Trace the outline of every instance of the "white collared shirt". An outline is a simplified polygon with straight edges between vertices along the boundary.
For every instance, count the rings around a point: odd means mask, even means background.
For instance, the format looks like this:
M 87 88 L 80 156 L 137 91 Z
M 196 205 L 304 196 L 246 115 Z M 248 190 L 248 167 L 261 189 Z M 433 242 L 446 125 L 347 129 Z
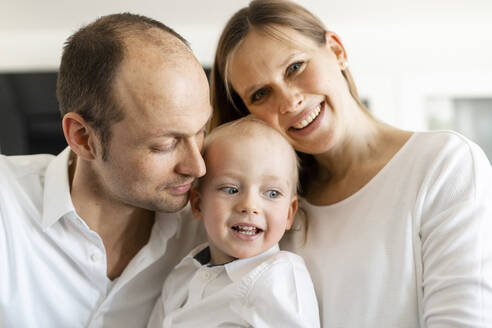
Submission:
M 208 245 L 204 244 L 197 247 L 176 266 L 164 284 L 162 293 L 151 315 L 148 328 L 163 327 L 167 328 L 220 327 L 280 327 L 284 328 L 295 327 L 319 327 L 319 318 L 318 307 L 312 281 L 302 258 L 292 253 L 279 250 L 278 245 L 263 253 L 251 258 L 237 260 L 223 265 L 211 266 L 205 264 L 204 255 L 208 250 Z
M 69 147 L 59 155 L 0 156 L 0 327 L 140 327 L 145 326 L 165 278 L 171 270 L 188 251 L 205 239 L 201 225 L 191 218 L 189 207 L 177 214 L 157 213 L 150 240 L 130 262 L 119 278 L 113 281 L 107 278 L 106 253 L 102 240 L 76 213 L 70 197 L 68 175 Z

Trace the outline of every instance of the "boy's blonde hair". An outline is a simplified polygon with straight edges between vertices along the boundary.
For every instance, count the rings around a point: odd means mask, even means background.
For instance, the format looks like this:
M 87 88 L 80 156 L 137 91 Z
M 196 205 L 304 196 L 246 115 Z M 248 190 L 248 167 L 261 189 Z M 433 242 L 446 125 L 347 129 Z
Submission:
M 300 161 L 295 150 L 289 142 L 283 137 L 281 133 L 271 127 L 266 123 L 252 114 L 218 126 L 205 138 L 203 150 L 203 156 L 206 161 L 206 156 L 207 150 L 212 143 L 218 138 L 230 136 L 253 137 L 258 137 L 258 132 L 265 132 L 271 136 L 279 138 L 288 145 L 294 164 L 295 164 L 292 177 L 293 185 L 292 196 L 296 196 L 300 187 L 299 176 Z M 309 226 L 308 218 L 307 214 L 303 208 L 299 207 L 297 213 L 296 219 L 291 229 L 286 232 L 287 237 L 292 232 L 298 231 L 304 229 L 304 233 L 303 244 L 305 244 L 307 239 L 307 234 Z M 196 184 L 194 188 L 200 189 L 200 184 L 203 178 L 204 177 L 196 180 Z
M 260 131 L 266 134 L 265 138 L 265 142 L 268 142 L 267 136 L 277 138 L 286 144 L 289 150 L 294 166 L 292 178 L 293 186 L 293 195 L 297 195 L 299 184 L 299 160 L 295 150 L 285 138 L 276 130 L 271 127 L 266 123 L 253 115 L 249 115 L 239 119 L 223 124 L 217 127 L 205 138 L 203 150 L 203 156 L 206 160 L 207 149 L 217 138 L 231 136 L 238 137 L 258 137 Z M 197 183 L 200 184 L 200 178 Z

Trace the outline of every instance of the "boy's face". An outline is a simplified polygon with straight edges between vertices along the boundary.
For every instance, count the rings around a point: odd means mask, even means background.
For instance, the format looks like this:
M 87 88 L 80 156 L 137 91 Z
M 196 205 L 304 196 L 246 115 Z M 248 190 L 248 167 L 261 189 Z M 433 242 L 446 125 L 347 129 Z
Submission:
M 192 207 L 196 217 L 203 220 L 208 234 L 213 264 L 222 264 L 237 258 L 248 258 L 259 254 L 273 247 L 281 238 L 286 230 L 290 229 L 297 206 L 297 198 L 294 192 L 296 188 L 294 178 L 295 162 L 287 144 L 277 136 L 268 138 L 261 134 L 255 137 L 219 136 L 209 145 L 206 155 L 207 174 L 202 180 L 198 193 L 192 193 Z

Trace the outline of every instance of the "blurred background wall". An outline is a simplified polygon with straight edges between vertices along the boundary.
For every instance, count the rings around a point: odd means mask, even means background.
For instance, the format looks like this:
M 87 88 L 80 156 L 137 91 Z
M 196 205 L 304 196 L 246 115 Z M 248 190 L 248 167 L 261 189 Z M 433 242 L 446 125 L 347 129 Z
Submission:
M 491 160 L 492 149 L 492 0 L 297 0 L 320 17 L 329 29 L 334 31 L 341 37 L 349 56 L 349 62 L 361 94 L 376 117 L 401 128 L 414 130 L 447 129 L 458 130 L 481 145 Z M 204 67 L 210 67 L 219 35 L 228 18 L 237 10 L 247 4 L 247 0 L 208 0 L 152 1 L 148 0 L 68 1 L 3 0 L 0 4 L 0 152 L 8 154 L 43 152 L 56 152 L 64 146 L 63 140 L 55 145 L 60 136 L 54 88 L 63 42 L 75 30 L 99 16 L 111 13 L 126 11 L 142 14 L 163 21 L 189 40 L 196 55 Z

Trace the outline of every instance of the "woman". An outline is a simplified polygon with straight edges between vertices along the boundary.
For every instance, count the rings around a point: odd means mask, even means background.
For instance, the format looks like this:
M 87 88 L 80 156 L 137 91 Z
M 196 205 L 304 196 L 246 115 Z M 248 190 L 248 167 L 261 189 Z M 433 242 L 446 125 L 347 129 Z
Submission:
M 271 0 L 257 0 L 233 15 L 222 32 L 217 49 L 212 75 L 212 101 L 215 112 L 212 127 L 250 113 L 254 114 L 281 132 L 302 155 L 302 206 L 307 214 L 310 226 L 286 239 L 282 246 L 303 256 L 314 280 L 323 327 L 492 327 L 492 169 L 483 151 L 469 140 L 454 132 L 416 132 L 404 131 L 380 122 L 371 116 L 361 103 L 349 71 L 346 52 L 337 35 L 327 30 L 319 20 L 305 9 L 291 2 Z M 302 242 L 305 232 L 308 238 Z

